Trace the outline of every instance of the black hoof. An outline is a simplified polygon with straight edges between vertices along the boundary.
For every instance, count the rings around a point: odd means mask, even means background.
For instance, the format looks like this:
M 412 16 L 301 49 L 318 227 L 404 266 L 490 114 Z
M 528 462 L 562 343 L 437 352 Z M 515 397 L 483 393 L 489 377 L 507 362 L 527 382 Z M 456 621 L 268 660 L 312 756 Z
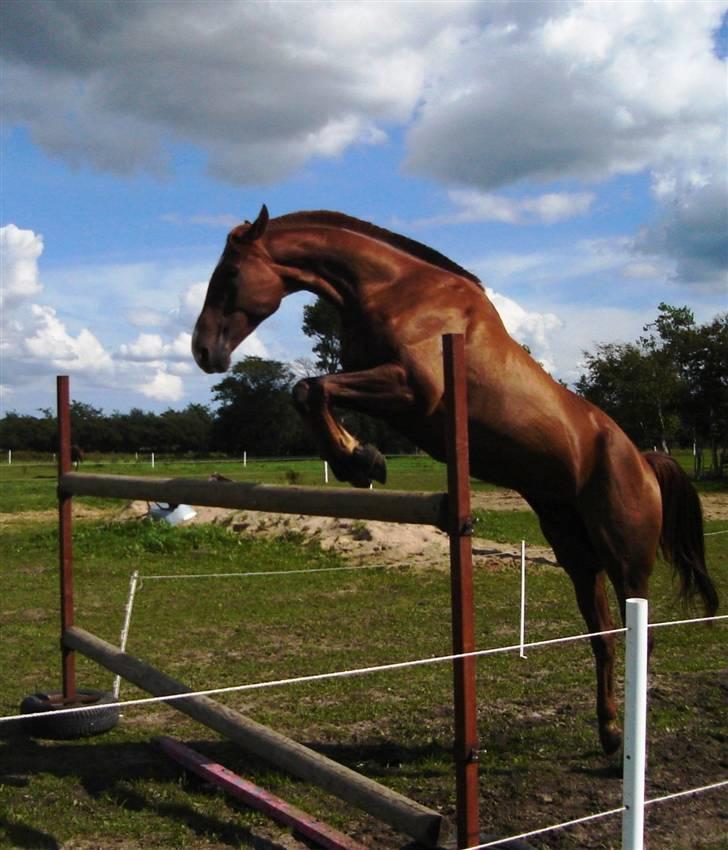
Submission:
M 352 454 L 352 463 L 355 473 L 351 480 L 355 486 L 368 487 L 372 481 L 377 481 L 382 484 L 386 483 L 387 475 L 386 460 L 375 446 L 369 444 L 357 447 Z
M 599 734 L 603 751 L 608 756 L 615 754 L 620 748 L 622 744 L 622 737 L 621 732 L 615 724 L 611 724 L 600 729 Z

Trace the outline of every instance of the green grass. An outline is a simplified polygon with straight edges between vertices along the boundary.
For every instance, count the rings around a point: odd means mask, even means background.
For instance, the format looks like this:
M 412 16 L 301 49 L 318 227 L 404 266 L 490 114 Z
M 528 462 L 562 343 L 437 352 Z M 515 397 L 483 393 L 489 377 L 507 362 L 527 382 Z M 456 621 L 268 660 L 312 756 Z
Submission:
M 450 650 L 449 578 L 445 570 L 407 567 L 384 570 L 141 582 L 127 650 L 193 687 L 221 686 L 447 654 Z M 172 734 L 305 809 L 382 850 L 400 848 L 403 841 L 349 807 L 250 758 L 168 707 L 127 708 L 120 726 L 102 737 L 76 742 L 52 742 L 0 734 L 0 848 L 101 847 L 131 849 L 255 847 L 269 822 L 184 775 L 150 743 L 156 734 Z M 597 751 L 593 714 L 594 684 L 589 646 L 578 644 L 530 650 L 525 661 L 511 654 L 491 656 L 477 665 L 484 825 L 504 834 L 619 805 L 620 781 Z M 224 696 L 221 701 L 426 804 L 453 812 L 451 674 L 448 663 L 401 671 Z M 341 558 L 290 535 L 285 540 L 253 540 L 216 526 L 169 527 L 161 523 L 84 521 L 74 523 L 77 623 L 116 644 L 131 575 L 282 571 L 343 565 Z M 661 794 L 722 778 L 716 755 L 725 739 L 725 626 L 659 629 L 651 676 L 650 749 L 651 787 Z M 52 517 L 4 525 L 0 558 L 0 715 L 13 714 L 25 694 L 59 685 L 57 535 Z M 484 648 L 518 643 L 519 576 L 515 567 L 490 563 L 475 573 L 477 647 Z M 559 569 L 529 564 L 527 641 L 584 632 L 569 581 Z M 725 850 L 728 844 L 717 826 L 720 799 L 705 797 L 696 809 L 704 825 L 686 840 L 674 825 L 684 820 L 679 807 L 649 814 L 656 844 L 665 850 Z M 537 525 L 531 513 L 487 511 L 478 515 L 477 534 L 510 543 L 539 542 Z M 619 822 L 612 820 L 535 845 L 544 848 L 618 848 Z M 680 617 L 669 571 L 657 565 L 652 586 L 651 621 Z M 422 489 L 442 471 L 438 465 L 399 459 L 390 465 L 394 486 Z M 711 568 L 724 600 L 728 598 L 728 534 L 706 538 Z M 110 688 L 113 676 L 84 658 L 77 659 L 80 686 Z M 38 479 L 16 476 L 18 499 L 32 502 Z M 266 476 L 284 475 L 291 464 L 283 462 Z M 126 683 L 121 697 L 143 695 Z M 706 530 L 724 530 L 728 523 L 713 523 Z

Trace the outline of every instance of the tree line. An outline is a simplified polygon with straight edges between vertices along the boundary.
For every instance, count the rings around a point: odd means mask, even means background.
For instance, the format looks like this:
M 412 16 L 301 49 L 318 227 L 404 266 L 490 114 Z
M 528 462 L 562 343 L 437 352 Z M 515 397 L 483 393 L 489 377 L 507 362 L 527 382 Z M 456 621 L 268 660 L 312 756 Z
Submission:
M 126 413 L 115 412 L 108 415 L 94 406 L 76 401 L 71 403 L 71 429 L 73 440 L 84 452 L 125 453 L 152 452 L 203 457 L 212 454 L 241 456 L 245 452 L 252 456 L 269 457 L 317 455 L 317 449 L 310 432 L 292 405 L 291 389 L 298 377 L 289 364 L 250 356 L 235 365 L 218 384 L 214 385 L 212 405 L 191 404 L 182 410 L 167 410 L 158 414 L 135 408 Z M 20 450 L 46 454 L 56 451 L 56 415 L 49 409 L 44 409 L 36 416 L 8 412 L 0 421 L 0 448 L 15 452 Z M 367 442 L 374 442 L 388 453 L 410 452 L 415 447 L 381 423 L 360 414 L 346 412 L 341 415 L 345 426 L 354 431 Z
M 725 467 L 728 440 L 728 312 L 703 325 L 698 325 L 690 308 L 659 304 L 657 319 L 645 326 L 642 335 L 632 343 L 603 343 L 584 355 L 584 371 L 574 387 L 577 392 L 609 413 L 641 448 L 696 447 L 696 458 L 707 458 L 703 470 L 720 474 Z M 290 364 L 249 356 L 238 363 L 213 388 L 211 405 L 192 404 L 181 410 L 168 410 L 158 415 L 135 408 L 126 413 L 108 414 L 88 404 L 73 401 L 71 409 L 73 440 L 87 452 L 125 452 L 150 451 L 200 455 L 223 453 L 231 455 L 283 456 L 312 455 L 317 451 L 309 431 L 292 406 L 290 392 L 299 375 Z M 310 374 L 334 372 L 342 367 L 339 316 L 326 302 L 319 301 L 304 308 L 303 332 L 313 338 L 316 361 L 305 370 Z M 52 411 L 43 409 L 39 417 L 8 412 L 0 421 L 0 448 L 51 453 L 55 447 L 56 422 Z M 366 442 L 372 442 L 388 453 L 413 451 L 413 445 L 377 420 L 357 413 L 342 412 L 345 426 Z

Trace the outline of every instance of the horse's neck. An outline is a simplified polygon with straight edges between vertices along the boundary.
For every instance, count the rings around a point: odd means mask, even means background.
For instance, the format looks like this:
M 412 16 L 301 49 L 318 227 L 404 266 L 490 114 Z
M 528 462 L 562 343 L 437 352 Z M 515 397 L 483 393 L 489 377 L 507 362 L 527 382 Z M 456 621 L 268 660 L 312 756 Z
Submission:
M 385 285 L 391 282 L 386 272 L 386 264 L 377 258 L 376 244 L 366 237 L 356 233 L 333 234 L 331 228 L 315 227 L 285 228 L 272 232 L 267 241 L 267 248 L 275 261 L 290 270 L 291 291 L 305 289 L 330 301 L 340 307 L 357 303 L 361 300 L 362 290 L 376 280 L 379 285 Z

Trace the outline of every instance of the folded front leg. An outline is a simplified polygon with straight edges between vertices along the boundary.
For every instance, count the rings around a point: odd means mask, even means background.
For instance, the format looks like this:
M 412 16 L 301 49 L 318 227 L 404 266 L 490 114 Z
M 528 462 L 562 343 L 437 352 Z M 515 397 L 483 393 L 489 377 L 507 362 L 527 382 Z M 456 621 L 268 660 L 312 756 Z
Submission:
M 375 415 L 402 414 L 414 406 L 414 393 L 408 384 L 405 369 L 398 364 L 386 364 L 369 370 L 349 373 L 341 373 L 302 380 L 294 386 L 293 395 L 297 409 L 310 425 L 322 454 L 339 480 L 351 482 L 354 486 L 368 487 L 373 480 L 386 482 L 386 460 L 374 446 L 361 444 L 357 438 L 347 431 L 331 410 L 333 405 Z

